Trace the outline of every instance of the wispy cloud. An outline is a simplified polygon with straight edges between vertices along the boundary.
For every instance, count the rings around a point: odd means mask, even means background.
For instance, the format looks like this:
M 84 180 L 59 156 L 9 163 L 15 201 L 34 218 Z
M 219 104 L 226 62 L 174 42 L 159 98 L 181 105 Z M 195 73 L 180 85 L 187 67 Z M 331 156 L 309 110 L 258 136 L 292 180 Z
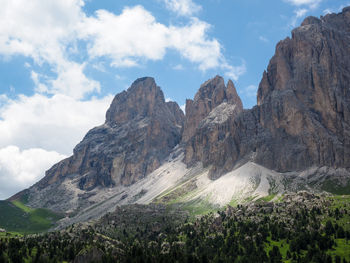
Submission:
M 180 106 L 180 109 L 184 112 L 182 113 L 187 113 L 185 112 L 186 106 L 186 104 L 184 104 Z
M 292 5 L 296 7 L 297 9 L 294 10 L 294 14 L 295 14 L 291 19 L 289 26 L 293 28 L 297 26 L 298 21 L 303 17 L 310 11 L 319 7 L 320 3 L 324 0 L 283 0 L 283 1 Z
M 323 9 L 323 13 L 326 15 L 327 14 L 333 13 L 332 9 L 328 8 L 324 10 Z
M 295 6 L 299 6 L 297 7 L 303 6 L 308 7 L 312 9 L 314 9 L 318 7 L 319 5 L 323 0 L 284 0 L 284 1 L 289 3 Z
M 265 43 L 269 43 L 269 39 L 267 39 L 267 38 L 263 36 L 259 36 L 259 40 Z
M 184 66 L 182 64 L 178 64 L 172 67 L 174 70 L 184 70 Z
M 202 7 L 191 0 L 163 0 L 166 5 L 167 9 L 181 16 L 193 16 L 193 15 L 198 13 L 202 8 Z
M 256 85 L 250 85 L 242 89 L 240 89 L 240 93 L 247 97 L 254 98 L 256 98 L 257 92 L 258 89 Z
M 330 8 L 325 8 L 327 9 L 323 10 L 323 13 L 326 15 L 327 14 L 341 12 L 344 7 L 350 6 L 350 2 L 346 3 L 348 4 L 343 4 L 338 7 L 339 8 L 334 9 Z
M 297 22 L 298 22 L 300 18 L 304 17 L 308 12 L 309 10 L 305 8 L 302 8 L 294 10 L 294 14 L 295 14 L 292 18 L 290 23 L 290 27 L 294 27 L 293 28 L 297 26 Z
M 297 9 L 295 12 L 297 18 L 303 17 L 308 11 L 307 9 Z
M 246 67 L 246 63 L 243 59 L 241 65 L 237 66 L 233 66 L 225 62 L 221 65 L 221 67 L 225 72 L 224 74 L 228 77 L 236 81 L 237 81 L 240 76 L 246 73 L 247 69 Z

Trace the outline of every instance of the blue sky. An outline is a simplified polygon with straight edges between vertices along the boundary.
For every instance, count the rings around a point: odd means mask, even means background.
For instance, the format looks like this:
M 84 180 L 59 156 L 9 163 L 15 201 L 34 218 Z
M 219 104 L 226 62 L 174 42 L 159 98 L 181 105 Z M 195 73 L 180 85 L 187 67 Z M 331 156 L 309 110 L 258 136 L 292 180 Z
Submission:
M 305 17 L 311 15 L 318 16 L 333 12 L 340 12 L 343 7 L 350 5 L 350 0 L 195 0 L 122 0 L 116 1 L 98 0 L 51 0 L 13 1 L 1 0 L 0 14 L 0 200 L 36 182 L 52 164 L 71 154 L 73 148 L 90 128 L 103 123 L 105 113 L 114 95 L 129 87 L 137 77 L 152 76 L 163 90 L 167 99 L 176 101 L 182 107 L 187 98 L 193 98 L 201 83 L 218 74 L 234 81 L 245 108 L 250 108 L 256 104 L 256 91 L 263 72 L 273 54 L 277 42 L 289 36 L 292 29 L 300 24 Z

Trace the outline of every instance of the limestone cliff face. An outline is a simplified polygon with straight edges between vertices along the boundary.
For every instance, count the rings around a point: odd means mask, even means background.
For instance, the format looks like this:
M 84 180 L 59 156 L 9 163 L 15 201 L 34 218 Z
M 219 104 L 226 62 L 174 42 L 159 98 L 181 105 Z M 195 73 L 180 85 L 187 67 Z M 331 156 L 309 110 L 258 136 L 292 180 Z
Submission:
M 68 175 L 74 174 L 83 175 L 79 182 L 80 189 L 89 190 L 98 186 L 129 185 L 144 177 L 149 173 L 158 168 L 161 162 L 169 153 L 171 149 L 180 142 L 184 116 L 178 105 L 174 102 L 165 102 L 163 93 L 152 78 L 142 78 L 135 81 L 128 90 L 116 95 L 106 114 L 106 120 L 104 124 L 89 131 L 82 141 L 74 148 L 74 155 L 55 165 L 46 172 L 46 176 L 38 183 L 40 187 L 44 187 Z
M 350 62 L 350 9 L 346 8 L 342 13 L 329 15 L 320 19 L 313 17 L 306 18 L 300 27 L 292 31 L 292 39 L 288 38 L 277 45 L 275 55 L 271 60 L 267 70 L 264 74 L 258 92 L 258 103 L 260 110 L 260 124 L 275 136 L 286 137 L 296 141 L 294 147 L 299 149 L 288 159 L 295 160 L 301 157 L 304 159 L 293 162 L 281 159 L 274 163 L 273 167 L 277 168 L 282 171 L 302 169 L 310 165 L 341 167 L 350 167 Z M 284 151 L 291 153 L 286 146 L 280 145 Z
M 227 158 L 223 158 L 222 154 L 227 154 L 231 145 L 227 144 L 225 139 L 230 133 L 229 119 L 234 118 L 243 111 L 242 103 L 231 80 L 230 79 L 225 87 L 224 78 L 218 76 L 203 83 L 195 96 L 194 100 L 187 100 L 186 107 L 186 117 L 182 141 L 185 148 L 185 157 L 184 161 L 189 165 L 193 164 L 198 161 L 202 162 L 204 166 L 215 163 L 215 165 L 225 169 Z
M 186 99 L 186 116 L 182 141 L 187 142 L 192 138 L 195 133 L 201 121 L 206 118 L 211 111 L 222 103 L 224 102 L 230 105 L 236 105 L 238 110 L 242 110 L 242 103 L 240 99 L 237 94 L 236 90 L 232 81 L 229 81 L 226 88 L 223 77 L 217 76 L 214 78 L 209 80 L 202 84 L 200 88 L 196 94 L 194 100 Z
M 217 109 L 218 115 L 228 116 L 223 122 L 217 123 L 215 129 L 203 128 L 202 122 L 213 107 L 208 106 L 207 100 L 203 100 L 194 107 L 194 102 L 188 101 L 186 108 L 186 117 L 183 141 L 187 142 L 185 162 L 189 165 L 193 162 L 200 161 L 205 165 L 212 165 L 211 174 L 216 177 L 232 168 L 239 161 L 252 160 L 268 168 L 282 172 L 302 170 L 312 166 L 321 166 L 350 168 L 350 23 L 350 8 L 345 8 L 341 13 L 328 15 L 320 19 L 313 17 L 306 18 L 300 27 L 292 31 L 292 38 L 288 38 L 278 43 L 275 54 L 271 60 L 258 88 L 257 106 L 250 110 L 245 110 L 240 113 L 226 114 L 229 110 L 229 106 L 220 105 Z M 201 97 L 206 98 L 204 90 L 197 94 L 195 100 Z M 216 100 L 212 98 L 212 105 L 216 106 Z M 217 95 L 213 97 L 222 99 L 223 95 Z M 220 88 L 216 94 L 224 94 Z

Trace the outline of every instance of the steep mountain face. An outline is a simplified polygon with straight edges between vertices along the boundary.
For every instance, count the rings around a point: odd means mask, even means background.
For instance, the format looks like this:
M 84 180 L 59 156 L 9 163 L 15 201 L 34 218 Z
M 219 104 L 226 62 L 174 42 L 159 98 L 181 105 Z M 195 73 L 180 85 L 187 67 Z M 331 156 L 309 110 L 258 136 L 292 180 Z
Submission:
M 45 177 L 37 184 L 43 188 L 68 175 L 76 174 L 80 176 L 79 188 L 83 190 L 90 190 L 98 186 L 129 185 L 139 180 L 157 168 L 173 147 L 180 142 L 184 116 L 178 105 L 173 102 L 169 103 L 165 102 L 163 93 L 152 78 L 142 78 L 135 81 L 128 90 L 116 95 L 106 115 L 106 120 L 104 124 L 89 131 L 83 140 L 75 147 L 73 156 L 55 165 L 47 171 Z
M 227 154 L 231 145 L 226 143 L 226 139 L 230 132 L 229 120 L 233 119 L 243 111 L 242 103 L 231 80 L 225 86 L 224 79 L 218 76 L 202 84 L 199 90 L 196 94 L 194 100 L 186 100 L 186 118 L 182 140 L 185 148 L 185 163 L 191 165 L 199 161 L 205 166 L 214 163 L 218 166 L 225 167 L 225 163 L 222 162 L 223 158 L 222 154 Z
M 313 17 L 307 18 L 298 29 L 293 30 L 291 39 L 287 39 L 277 44 L 276 53 L 268 67 L 268 71 L 264 73 L 258 92 L 258 104 L 262 112 L 259 122 L 273 134 L 278 130 L 282 130 L 289 137 L 298 139 L 298 144 L 304 156 L 304 160 L 295 164 L 291 163 L 284 165 L 283 160 L 279 160 L 274 166 L 280 170 L 298 170 L 312 165 L 350 168 L 350 60 L 348 59 L 350 52 L 350 8 L 337 15 L 329 15 L 320 19 Z M 285 147 L 284 151 L 289 151 Z
M 207 129 L 200 140 L 197 134 L 193 139 L 191 145 L 187 145 L 185 161 L 189 164 L 200 160 L 205 166 L 212 165 L 211 172 L 216 177 L 232 169 L 238 161 L 251 160 L 268 168 L 282 172 L 293 171 L 300 171 L 312 166 L 324 166 L 337 168 L 341 167 L 350 168 L 350 64 L 349 56 L 350 52 L 350 8 L 345 8 L 342 13 L 328 15 L 320 19 L 313 17 L 306 18 L 301 26 L 292 32 L 292 39 L 288 38 L 278 43 L 275 55 L 271 60 L 267 70 L 264 74 L 258 90 L 257 106 L 250 110 L 243 111 L 238 117 L 231 115 L 214 130 Z M 207 147 L 202 147 L 205 141 L 210 141 Z M 218 143 L 221 148 L 212 147 Z M 202 120 L 196 120 L 197 124 Z
M 226 88 L 224 80 L 221 76 L 216 76 L 216 77 L 207 81 L 201 85 L 199 90 L 196 94 L 194 100 L 186 99 L 186 116 L 182 141 L 186 143 L 193 137 L 196 131 L 200 124 L 208 115 L 211 111 L 222 103 L 226 102 L 226 105 L 236 105 L 236 111 L 238 112 L 243 109 L 242 103 L 231 80 L 228 83 Z

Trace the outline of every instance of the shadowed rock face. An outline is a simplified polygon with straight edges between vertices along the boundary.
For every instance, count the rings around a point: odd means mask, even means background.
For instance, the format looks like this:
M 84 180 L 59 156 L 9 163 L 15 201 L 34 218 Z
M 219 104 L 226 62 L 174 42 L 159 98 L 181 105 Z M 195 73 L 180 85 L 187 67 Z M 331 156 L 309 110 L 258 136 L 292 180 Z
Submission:
M 205 165 L 213 165 L 211 174 L 217 176 L 231 169 L 240 160 L 250 159 L 268 168 L 283 172 L 302 170 L 311 166 L 322 166 L 350 168 L 350 30 L 350 8 L 345 8 L 342 13 L 328 15 L 320 19 L 313 17 L 306 18 L 302 25 L 292 32 L 292 38 L 288 38 L 278 43 L 275 54 L 271 60 L 267 70 L 264 74 L 258 90 L 257 106 L 250 110 L 246 110 L 239 114 L 228 114 L 228 118 L 223 122 L 216 125 L 215 129 L 203 129 L 199 123 L 203 120 L 211 108 L 203 101 L 198 107 L 202 114 L 194 114 L 197 118 L 192 117 L 193 107 L 193 102 L 189 101 L 186 106 L 185 133 L 188 126 L 189 130 L 182 140 L 187 142 L 185 163 L 190 164 L 196 161 L 201 161 Z M 206 92 L 199 92 L 194 100 L 204 96 L 200 96 Z M 193 126 L 199 127 L 195 133 Z
M 83 175 L 79 182 L 80 189 L 90 190 L 98 186 L 127 185 L 132 184 L 157 168 L 173 147 L 179 143 L 184 119 L 184 115 L 175 102 L 165 102 L 163 93 L 152 78 L 142 78 L 135 81 L 128 90 L 116 95 L 106 114 L 106 120 L 104 124 L 89 131 L 81 142 L 74 148 L 74 155 L 55 165 L 46 172 L 46 176 L 38 183 L 40 187 L 44 187 L 68 175 L 74 174 Z
M 350 8 L 339 14 L 328 15 L 320 19 L 313 17 L 306 18 L 300 27 L 292 31 L 292 39 L 288 38 L 277 45 L 275 55 L 271 60 L 267 70 L 264 74 L 258 90 L 258 104 L 260 111 L 260 124 L 271 133 L 273 137 L 278 137 L 287 142 L 294 140 L 292 151 L 288 149 L 291 144 L 277 146 L 283 151 L 289 154 L 281 157 L 275 156 L 275 162 L 269 161 L 270 166 L 281 171 L 298 170 L 314 165 L 320 166 L 343 167 L 350 167 L 350 34 Z

